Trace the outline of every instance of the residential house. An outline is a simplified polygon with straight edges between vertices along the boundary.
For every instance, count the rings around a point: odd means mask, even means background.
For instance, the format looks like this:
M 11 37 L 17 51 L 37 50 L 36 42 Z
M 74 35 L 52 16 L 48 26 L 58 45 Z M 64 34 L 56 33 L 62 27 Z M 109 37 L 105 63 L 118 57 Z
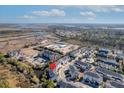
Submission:
M 56 70 L 58 73 L 58 71 L 61 67 L 63 65 L 71 61 L 71 60 L 70 56 L 65 56 L 63 57 L 57 61 L 56 66 Z
M 88 70 L 92 67 L 91 66 L 90 64 L 79 61 L 77 61 L 73 64 L 82 71 L 83 71 L 83 72 Z
M 104 60 L 99 59 L 97 60 L 96 61 L 94 64 L 100 66 L 100 67 L 112 70 L 119 70 L 119 64 L 115 61 L 117 60 L 108 60 L 110 59 Z
M 59 81 L 57 84 L 57 87 L 60 88 L 77 88 L 77 87 L 68 83 L 63 81 Z
M 108 81 L 106 82 L 104 87 L 107 88 L 124 88 L 124 83 L 116 81 Z
M 63 65 L 69 62 L 71 59 L 69 56 L 64 56 L 64 57 L 58 60 L 58 62 L 62 64 Z
M 81 48 L 79 49 L 78 49 L 70 53 L 70 57 L 75 58 L 79 56 L 80 55 L 81 56 L 84 51 L 84 50 L 85 49 Z
M 60 58 L 62 56 L 60 54 L 47 50 L 42 51 L 44 52 L 39 53 L 39 55 L 37 56 L 41 57 L 47 61 L 53 61 L 54 59 L 54 61 Z
M 96 56 L 104 57 L 107 58 L 109 51 L 108 49 L 101 48 L 101 50 L 100 48 L 96 54 Z
M 69 67 L 69 72 L 71 76 L 71 77 L 68 78 L 71 79 L 76 79 L 74 78 L 78 77 L 79 73 L 78 75 L 78 70 L 76 69 L 77 68 L 71 65 Z
M 16 50 L 12 51 L 8 51 L 6 54 L 6 56 L 11 57 L 18 56 L 20 51 L 21 50 Z
M 102 84 L 103 80 L 103 79 L 98 73 L 94 72 L 88 72 L 90 71 L 86 72 L 85 71 L 83 78 L 83 80 L 81 82 L 96 88 L 100 86 Z
M 120 81 L 124 81 L 124 76 L 118 73 L 105 69 L 106 68 L 97 67 L 96 70 L 96 72 L 100 73 L 103 77 L 105 77 L 109 79 Z

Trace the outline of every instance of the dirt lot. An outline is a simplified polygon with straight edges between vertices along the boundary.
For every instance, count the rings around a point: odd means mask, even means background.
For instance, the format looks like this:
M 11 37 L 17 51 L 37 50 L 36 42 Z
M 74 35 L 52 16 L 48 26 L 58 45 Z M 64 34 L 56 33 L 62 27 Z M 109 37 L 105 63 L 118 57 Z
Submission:
M 37 50 L 33 50 L 33 48 L 29 47 L 31 48 L 24 48 L 21 50 L 21 54 L 22 53 L 27 56 L 31 56 L 39 54 L 38 53 L 38 51 Z
M 26 45 L 31 45 L 37 43 L 38 43 L 38 39 L 37 41 L 36 39 L 33 35 L 32 37 L 22 38 L 17 38 L 15 39 L 2 42 L 0 42 L 0 51 L 3 53 L 7 53 L 5 52 L 9 51 L 21 48 L 25 46 Z M 1 37 L 0 40 L 2 40 Z M 11 38 L 12 38 L 12 37 L 11 36 Z M 15 38 L 15 37 L 14 36 L 14 38 Z M 5 37 L 5 39 L 6 39 L 6 38 Z

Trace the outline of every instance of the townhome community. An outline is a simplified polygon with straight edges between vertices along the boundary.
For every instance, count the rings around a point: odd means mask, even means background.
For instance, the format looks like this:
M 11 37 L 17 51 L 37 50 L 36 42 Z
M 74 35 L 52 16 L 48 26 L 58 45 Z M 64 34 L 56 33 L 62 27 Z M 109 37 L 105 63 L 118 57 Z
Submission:
M 76 45 L 64 42 L 57 40 L 51 41 L 53 40 L 46 39 L 44 41 L 43 39 L 39 45 L 26 48 L 23 48 L 12 51 L 8 51 L 6 54 L 7 57 L 16 58 L 17 60 L 30 62 L 32 64 L 35 66 L 40 65 L 45 66 L 43 65 L 50 64 L 54 64 L 54 67 L 50 68 L 49 67 L 48 75 L 50 80 L 57 81 L 56 85 L 60 87 L 92 87 L 97 88 L 104 87 L 123 87 L 124 85 L 124 72 L 123 74 L 124 68 L 124 55 L 122 51 L 120 50 L 113 50 L 102 47 L 97 48 L 93 47 L 83 47 L 79 45 Z

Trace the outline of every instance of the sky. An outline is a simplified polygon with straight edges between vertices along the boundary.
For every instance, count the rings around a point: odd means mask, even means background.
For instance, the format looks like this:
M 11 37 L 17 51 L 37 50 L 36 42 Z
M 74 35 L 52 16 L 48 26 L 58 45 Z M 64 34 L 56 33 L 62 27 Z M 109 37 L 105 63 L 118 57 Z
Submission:
M 103 6 L 90 6 L 92 5 L 86 6 L 87 5 L 81 6 L 63 6 L 47 5 L 49 6 L 43 5 L 40 6 L 36 5 L 10 5 L 12 6 L 6 5 L 1 5 L 0 8 L 0 23 L 108 23 L 119 24 L 123 24 L 124 22 L 124 6 L 116 5 L 118 6 L 113 5 Z

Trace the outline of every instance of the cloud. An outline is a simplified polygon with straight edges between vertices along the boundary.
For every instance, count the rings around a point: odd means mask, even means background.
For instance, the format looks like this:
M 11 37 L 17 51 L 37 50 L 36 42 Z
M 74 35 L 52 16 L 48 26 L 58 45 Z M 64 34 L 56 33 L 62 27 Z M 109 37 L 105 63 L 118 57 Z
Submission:
M 32 14 L 36 16 L 65 16 L 67 14 L 62 10 L 57 9 L 53 9 L 49 11 L 43 11 L 45 10 L 41 11 L 33 11 Z
M 25 15 L 23 16 L 22 17 L 22 18 L 29 19 L 36 18 L 34 16 L 30 15 Z
M 116 7 L 112 9 L 113 11 L 118 12 L 122 12 L 124 11 L 120 8 Z
M 88 12 L 80 12 L 81 17 L 82 16 L 89 17 L 96 17 L 96 14 L 91 11 L 86 11 Z
M 95 12 L 123 12 L 124 8 L 124 7 L 120 6 L 110 5 L 100 5 L 102 6 L 98 5 L 92 5 L 90 6 L 85 6 L 85 8 L 91 10 Z
M 89 20 L 95 20 L 96 14 L 95 13 L 91 11 L 86 11 L 88 12 L 80 12 L 80 15 L 87 18 Z
M 61 9 L 68 8 L 77 8 L 78 9 L 91 11 L 98 12 L 124 12 L 124 6 L 116 5 L 83 5 L 85 6 L 81 5 L 83 6 L 79 5 L 71 5 L 67 6 L 60 6 Z

